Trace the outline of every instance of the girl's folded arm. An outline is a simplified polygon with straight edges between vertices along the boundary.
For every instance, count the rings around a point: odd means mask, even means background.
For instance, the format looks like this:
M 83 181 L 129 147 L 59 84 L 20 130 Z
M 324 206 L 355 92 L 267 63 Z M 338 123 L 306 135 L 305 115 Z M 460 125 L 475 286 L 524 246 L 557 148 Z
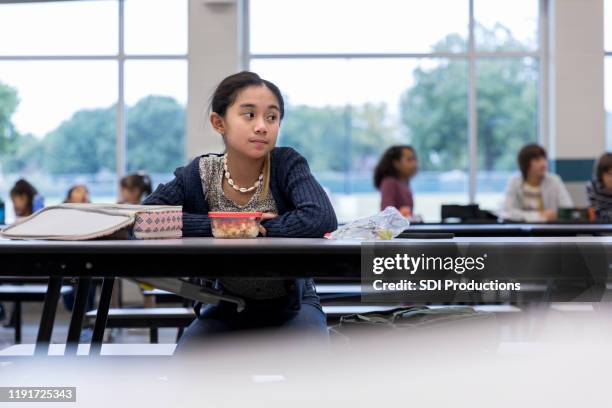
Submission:
M 287 167 L 290 170 L 286 176 L 286 194 L 296 208 L 280 216 L 262 223 L 266 229 L 268 237 L 322 237 L 325 233 L 333 231 L 337 228 L 337 219 L 333 208 L 325 192 L 312 174 L 305 159 L 298 153 L 293 150 Z
M 171 181 L 165 184 L 161 184 L 144 200 L 143 204 L 148 205 L 184 205 L 185 198 L 185 194 L 183 182 L 184 168 L 178 168 L 175 172 L 175 178 Z M 208 236 L 212 236 L 210 220 L 207 214 L 200 214 L 183 212 L 183 236 L 187 237 Z
M 144 205 L 183 205 L 184 201 L 184 191 L 183 184 L 179 175 L 179 168 L 175 173 L 175 178 L 171 181 L 165 184 L 159 184 L 157 188 L 148 196 L 147 196 L 143 202 Z
M 183 227 L 182 229 L 184 237 L 211 237 L 212 233 L 210 219 L 207 215 L 203 214 L 183 213 Z

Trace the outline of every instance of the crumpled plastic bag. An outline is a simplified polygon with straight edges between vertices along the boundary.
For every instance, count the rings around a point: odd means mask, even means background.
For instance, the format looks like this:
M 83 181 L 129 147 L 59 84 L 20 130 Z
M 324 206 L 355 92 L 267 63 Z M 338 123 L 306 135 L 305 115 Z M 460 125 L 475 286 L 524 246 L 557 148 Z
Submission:
M 410 222 L 394 207 L 389 206 L 382 211 L 370 217 L 362 218 L 342 226 L 335 231 L 325 236 L 329 239 L 348 239 L 371 240 L 387 240 L 392 239 L 397 236 L 410 226 Z

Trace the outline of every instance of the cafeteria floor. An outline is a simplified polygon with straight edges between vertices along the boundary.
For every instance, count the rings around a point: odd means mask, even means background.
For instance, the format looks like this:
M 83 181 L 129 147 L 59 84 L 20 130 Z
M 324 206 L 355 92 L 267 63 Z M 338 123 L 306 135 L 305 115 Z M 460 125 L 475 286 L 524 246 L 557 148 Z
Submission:
M 496 319 L 486 318 L 472 324 L 444 325 L 444 329 L 417 333 L 413 331 L 372 332 L 364 336 L 354 336 L 344 343 L 336 337 L 332 343 L 332 351 L 305 347 L 273 337 L 247 336 L 205 345 L 195 352 L 176 353 L 172 358 L 108 354 L 102 358 L 0 358 L 0 378 L 3 386 L 20 387 L 60 386 L 75 388 L 77 404 L 64 405 L 90 408 L 194 406 L 276 408 L 291 406 L 295 408 L 377 406 L 390 408 L 407 406 L 469 408 L 492 405 L 497 408 L 536 407 L 572 408 L 579 406 L 609 406 L 609 368 L 612 364 L 612 354 L 608 349 L 612 341 L 611 304 L 565 304 L 542 305 L 527 312 L 508 311 L 496 313 Z M 25 327 L 24 342 L 33 342 L 39 314 L 35 306 L 24 312 Z M 147 343 L 147 331 L 124 330 L 114 341 Z M 58 327 L 53 334 L 53 342 L 64 342 L 68 317 L 66 311 L 58 310 Z M 9 344 L 12 338 L 12 330 L 1 328 L 0 343 Z M 174 332 L 160 331 L 160 342 L 173 342 Z
M 22 308 L 22 344 L 31 344 L 35 343 L 43 305 L 34 303 L 23 303 Z M 110 340 L 114 343 L 149 343 L 149 329 L 143 328 L 135 328 L 133 329 L 107 329 L 105 335 L 105 342 Z M 52 343 L 65 343 L 67 336 L 70 317 L 69 313 L 60 302 L 57 309 L 56 319 L 52 335 Z M 7 316 L 0 326 L 0 350 L 5 348 L 14 344 L 14 328 L 8 328 L 3 326 L 8 322 L 13 305 L 11 302 L 3 302 L 6 310 Z M 174 343 L 176 339 L 177 329 L 171 328 L 158 328 L 159 343 Z
M 533 307 L 528 311 L 511 306 L 480 306 L 481 310 L 493 311 L 496 316 L 499 342 L 522 342 L 529 341 L 538 336 L 544 326 L 553 326 L 571 331 L 580 336 L 589 336 L 587 332 L 594 329 L 592 325 L 594 319 L 604 325 L 609 325 L 612 320 L 612 302 L 606 303 L 561 303 L 541 304 Z M 41 313 L 42 305 L 34 303 L 24 303 L 22 307 L 22 344 L 29 344 L 35 343 Z M 107 329 L 105 333 L 105 343 L 118 343 L 122 344 L 133 343 L 149 343 L 149 330 L 145 328 L 133 328 L 128 329 Z M 52 336 L 52 343 L 65 343 L 67 335 L 70 315 L 60 302 L 57 309 L 56 320 Z M 10 346 L 14 344 L 14 329 L 5 327 L 13 305 L 5 301 L 7 316 L 0 326 L 0 350 Z M 177 330 L 173 328 L 159 328 L 159 343 L 175 343 Z M 583 325 L 581 317 L 589 318 L 590 326 Z

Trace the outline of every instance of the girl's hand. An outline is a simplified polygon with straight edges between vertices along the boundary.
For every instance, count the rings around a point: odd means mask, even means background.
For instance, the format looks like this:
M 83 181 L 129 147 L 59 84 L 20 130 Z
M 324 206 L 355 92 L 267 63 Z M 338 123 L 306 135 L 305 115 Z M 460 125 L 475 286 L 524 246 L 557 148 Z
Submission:
M 261 217 L 260 221 L 264 221 L 272 219 L 278 216 L 276 215 L 278 214 L 270 213 L 263 213 Z M 266 229 L 260 224 L 259 228 L 261 235 L 265 237 L 267 233 Z
M 408 218 L 412 216 L 412 211 L 410 207 L 406 206 L 403 206 L 399 208 L 400 213 L 405 217 Z
M 554 209 L 547 209 L 540 212 L 540 213 L 543 219 L 547 222 L 551 222 L 556 220 L 557 218 L 557 211 Z

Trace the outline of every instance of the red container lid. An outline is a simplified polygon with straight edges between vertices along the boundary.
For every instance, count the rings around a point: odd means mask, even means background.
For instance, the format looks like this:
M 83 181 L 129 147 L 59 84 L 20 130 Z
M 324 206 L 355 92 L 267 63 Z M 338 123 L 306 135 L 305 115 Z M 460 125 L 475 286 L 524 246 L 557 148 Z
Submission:
M 210 212 L 209 211 L 208 216 L 214 218 L 235 218 L 254 217 L 259 218 L 261 217 L 263 213 L 261 212 Z

